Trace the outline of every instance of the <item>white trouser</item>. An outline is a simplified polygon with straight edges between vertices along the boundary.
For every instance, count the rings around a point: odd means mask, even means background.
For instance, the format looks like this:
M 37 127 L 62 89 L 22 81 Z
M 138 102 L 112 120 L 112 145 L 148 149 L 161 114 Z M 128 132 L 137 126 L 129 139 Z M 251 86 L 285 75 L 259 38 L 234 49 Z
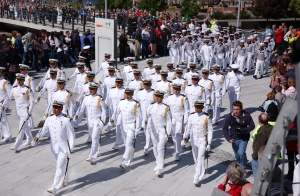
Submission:
M 54 184 L 53 182 L 52 188 L 58 189 L 62 188 L 63 182 L 68 182 L 68 175 L 67 173 L 66 178 L 64 181 L 65 171 L 66 173 L 67 159 L 67 154 L 61 151 L 57 152 L 59 153 L 55 153 L 53 154 L 56 160 L 56 170 L 54 180 Z
M 146 139 L 144 149 L 147 149 L 148 150 L 150 146 L 151 136 L 151 131 L 148 125 L 145 125 L 144 131 L 145 135 L 145 141 Z
M 187 50 L 185 51 L 185 55 L 187 58 L 187 68 L 189 68 L 189 65 L 192 61 L 192 59 L 194 55 L 193 50 Z
M 176 57 L 178 57 L 178 50 L 173 48 L 170 48 L 169 50 L 170 60 L 171 58 L 171 63 L 174 65 L 178 65 L 179 63 L 179 58 Z M 177 61 L 175 63 L 175 59 L 177 58 Z
M 252 57 L 252 53 L 250 52 L 247 53 L 247 58 L 246 67 L 247 71 L 250 71 L 251 68 L 253 63 Z
M 104 125 L 103 124 L 99 119 L 92 118 L 88 118 L 87 120 L 87 124 L 89 132 L 89 136 L 91 136 L 92 143 L 91 146 L 91 151 L 88 158 L 95 159 L 98 157 L 98 153 L 100 150 L 100 148 L 99 137 L 102 131 Z
M 257 59 L 256 64 L 255 73 L 254 74 L 255 76 L 262 75 L 263 75 L 264 60 Z
M 196 179 L 199 181 L 201 181 L 204 175 L 205 171 L 205 155 L 206 145 L 205 138 L 193 139 L 195 138 L 191 137 L 191 142 L 193 158 L 195 163 L 195 168 L 196 172 L 194 176 L 194 179 Z
M 186 60 L 186 56 L 184 55 L 186 55 L 184 50 L 184 46 L 181 46 L 181 61 L 182 63 Z
M 230 65 L 234 64 L 233 63 L 234 57 L 234 51 L 233 53 L 234 49 L 232 48 L 231 47 L 230 51 L 229 55 L 230 53 L 230 56 L 229 61 L 230 59 L 229 64 Z
M 20 147 L 21 146 L 24 135 L 24 133 L 25 133 L 27 140 L 27 142 L 31 142 L 33 139 L 32 132 L 31 134 L 30 129 L 28 125 L 28 124 L 27 120 L 26 122 L 27 116 L 18 116 L 20 121 L 19 124 L 18 134 L 16 138 L 16 140 L 14 144 L 14 146 L 16 149 Z M 20 130 L 21 128 L 21 132 Z
M 264 73 L 266 74 L 268 72 L 270 61 L 269 57 L 267 57 L 264 62 Z
M 242 72 L 243 72 L 245 61 L 245 57 L 243 56 L 238 56 L 237 59 L 237 63 L 239 66 L 239 71 Z
M 162 170 L 164 166 L 164 162 L 165 144 L 167 137 L 166 133 L 162 132 L 157 133 L 156 130 L 155 126 L 154 128 L 151 129 L 151 139 L 153 143 L 153 150 L 156 161 L 157 167 L 157 169 Z
M 240 96 L 240 91 L 235 91 L 234 87 L 229 87 L 233 89 L 228 89 L 228 94 L 229 100 L 230 110 L 231 114 L 233 110 L 232 106 L 233 102 L 239 100 Z
M 229 65 L 229 58 L 227 57 L 225 57 L 223 61 L 223 69 L 226 69 L 227 65 L 228 63 Z M 221 66 L 221 65 L 220 64 L 220 66 Z
M 124 139 L 125 149 L 125 151 L 122 160 L 122 164 L 128 166 L 130 166 L 129 165 L 131 161 L 134 157 L 134 152 L 133 145 L 135 133 L 136 132 L 130 129 L 126 129 L 128 130 L 122 130 L 122 135 Z M 124 127 L 126 127 L 125 125 Z
M 182 152 L 182 148 L 181 144 L 182 136 L 182 131 L 183 127 L 182 120 L 174 118 L 172 121 L 172 131 L 171 133 L 174 145 L 176 155 L 177 154 L 183 153 Z
M 122 134 L 121 130 L 122 122 L 120 114 L 117 118 L 116 127 L 116 145 L 122 145 L 123 141 L 122 143 Z
M 206 57 L 202 58 L 203 62 L 203 67 L 204 69 L 208 69 L 210 64 L 210 59 L 208 58 L 204 58 Z
M 212 103 L 211 103 L 213 111 L 213 119 L 217 121 L 220 119 L 220 111 L 222 96 L 221 97 L 220 92 L 216 91 L 212 93 Z
M 0 141 L 2 140 L 2 136 L 4 139 L 11 139 L 12 137 L 12 135 L 9 125 L 6 113 L 5 111 L 2 111 L 0 115 L 1 120 L 0 129 Z
M 216 64 L 218 64 L 222 70 L 223 69 L 227 68 L 226 67 L 226 65 L 224 65 L 224 62 L 225 60 L 223 55 L 217 55 Z M 223 68 L 222 67 L 223 65 Z

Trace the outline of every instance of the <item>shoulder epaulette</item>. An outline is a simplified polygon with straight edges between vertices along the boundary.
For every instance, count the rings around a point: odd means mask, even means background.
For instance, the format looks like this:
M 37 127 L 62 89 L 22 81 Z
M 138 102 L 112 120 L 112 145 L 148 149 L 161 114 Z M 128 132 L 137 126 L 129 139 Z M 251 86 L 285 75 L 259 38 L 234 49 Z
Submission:
M 96 95 L 102 98 L 102 96 L 98 94 Z
M 115 86 L 113 87 L 111 87 L 111 89 L 116 88 Z
M 133 101 L 136 101 L 134 102 L 139 103 L 137 100 L 133 99 Z
M 187 79 L 184 78 L 180 78 L 185 80 Z
M 150 74 L 153 75 L 155 75 L 155 73 Z
M 29 86 L 25 85 L 23 86 L 27 88 L 30 89 Z
M 87 84 L 89 82 L 87 81 L 83 84 Z
M 168 108 L 169 106 L 167 104 L 163 103 L 161 103 L 167 106 Z
M 190 115 L 193 114 L 195 114 L 195 112 L 191 112 L 193 113 L 190 113 Z
M 124 98 L 120 100 L 126 100 Z
M 80 72 L 76 74 L 82 74 Z
M 127 72 L 129 73 L 133 72 L 131 71 Z
M 205 112 L 203 112 L 205 115 L 209 116 L 211 115 Z
M 132 81 L 136 80 L 134 79 L 130 80 Z
M 152 104 L 156 103 L 154 102 L 150 103 Z
M 71 97 L 72 93 L 71 91 L 66 89 L 66 90 L 70 95 Z
M 17 87 L 18 86 L 13 86 L 13 88 Z
M 138 91 L 141 91 L 145 89 L 142 88 Z
M 161 82 L 161 80 L 156 81 L 159 82 Z
M 108 77 L 110 76 L 105 76 Z
M 151 88 L 152 92 L 153 91 L 155 90 Z
M 211 79 L 207 78 L 208 80 L 213 81 Z
M 128 64 L 124 65 L 127 66 L 128 66 Z
M 53 114 L 49 115 L 51 116 L 55 115 Z
M 173 95 L 175 94 L 170 94 L 170 96 Z
M 199 85 L 201 88 L 205 88 L 203 86 Z
M 172 81 L 167 80 L 168 82 L 172 83 Z
M 184 97 L 186 96 L 184 94 L 180 94 Z
M 88 94 L 84 96 L 89 96 L 91 94 Z
M 50 80 L 50 78 L 45 79 L 48 80 Z
M 186 86 L 193 86 L 190 84 L 188 85 Z

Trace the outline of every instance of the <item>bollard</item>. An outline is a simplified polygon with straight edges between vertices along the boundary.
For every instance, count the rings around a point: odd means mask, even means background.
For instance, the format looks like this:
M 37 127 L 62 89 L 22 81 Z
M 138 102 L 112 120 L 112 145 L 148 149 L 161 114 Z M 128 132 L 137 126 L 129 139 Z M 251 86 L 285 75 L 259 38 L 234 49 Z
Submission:
M 51 13 L 52 21 L 52 27 L 54 27 L 54 17 L 53 13 Z
M 23 16 L 22 12 L 23 13 L 21 8 L 20 17 L 20 21 L 22 21 Z
M 74 22 L 75 20 L 73 16 L 72 17 L 72 32 L 74 29 Z
M 86 16 L 84 15 L 83 17 L 85 18 L 83 18 L 84 20 L 83 23 L 84 21 L 83 26 L 83 32 L 87 32 L 85 30 L 86 20 Z
M 61 22 L 62 26 L 62 29 L 64 29 L 64 19 L 62 19 L 62 24 Z
M 45 12 L 44 10 L 43 19 L 43 26 L 47 26 L 45 24 L 46 17 L 45 16 Z
M 13 6 L 13 20 L 15 20 L 15 11 Z
M 27 17 L 28 22 L 27 20 L 28 24 L 29 23 L 29 19 L 30 15 L 28 10 Z

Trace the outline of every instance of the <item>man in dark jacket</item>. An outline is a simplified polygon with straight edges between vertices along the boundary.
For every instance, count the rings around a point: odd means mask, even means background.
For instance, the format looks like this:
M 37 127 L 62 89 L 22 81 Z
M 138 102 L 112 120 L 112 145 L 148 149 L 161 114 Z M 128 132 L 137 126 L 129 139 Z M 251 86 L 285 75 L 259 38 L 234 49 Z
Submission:
M 255 176 L 259 166 L 258 156 L 258 152 L 261 147 L 267 144 L 269 137 L 273 128 L 273 126 L 268 123 L 268 115 L 264 113 L 261 113 L 258 118 L 258 122 L 261 127 L 258 130 L 256 135 L 255 135 L 252 148 L 253 148 L 252 159 L 251 163 L 253 174 L 253 176 Z
M 149 40 L 150 38 L 150 42 L 152 54 L 151 57 L 155 57 L 156 51 L 156 35 L 155 30 L 153 26 L 151 26 L 151 30 L 149 32 L 150 36 Z
M 80 38 L 79 34 L 78 27 L 74 27 L 76 28 L 72 31 L 71 36 L 72 42 L 72 46 L 71 46 L 74 51 L 76 57 L 77 55 L 78 57 L 80 45 Z
M 243 108 L 242 102 L 238 101 L 234 101 L 236 102 L 233 102 L 233 113 L 228 114 L 226 117 L 223 127 L 223 133 L 225 138 L 228 142 L 232 144 L 232 146 L 237 162 L 244 168 L 246 167 L 247 161 L 246 153 L 245 153 L 250 136 L 250 132 L 254 129 L 255 126 L 253 120 L 251 116 L 248 112 L 244 111 Z

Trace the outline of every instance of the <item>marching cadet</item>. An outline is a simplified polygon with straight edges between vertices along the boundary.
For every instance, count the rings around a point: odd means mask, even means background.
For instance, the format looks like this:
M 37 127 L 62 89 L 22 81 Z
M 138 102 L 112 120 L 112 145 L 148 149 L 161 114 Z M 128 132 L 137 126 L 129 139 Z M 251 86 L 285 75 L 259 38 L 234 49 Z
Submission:
M 181 147 L 182 133 L 184 128 L 187 122 L 189 113 L 189 107 L 187 98 L 182 94 L 180 94 L 181 88 L 181 84 L 173 84 L 173 90 L 174 94 L 170 95 L 167 99 L 166 104 L 169 105 L 172 116 L 172 130 L 171 132 L 175 150 L 175 161 L 179 161 L 180 159 L 180 153 L 182 153 L 182 145 Z
M 129 83 L 133 80 L 134 80 L 134 77 L 133 70 L 138 69 L 138 63 L 136 62 L 131 62 L 132 71 L 129 71 L 127 75 L 126 81 L 124 85 L 126 87 L 128 87 Z M 117 77 L 120 77 L 120 75 L 117 75 Z
M 10 149 L 15 151 L 16 152 L 21 145 L 25 133 L 27 140 L 23 145 L 24 146 L 28 146 L 32 140 L 33 138 L 28 122 L 27 122 L 32 113 L 33 108 L 34 104 L 34 98 L 33 94 L 31 90 L 28 86 L 24 85 L 26 76 L 23 74 L 16 74 L 17 84 L 17 86 L 14 86 L 11 90 L 9 95 L 5 100 L 2 107 L 2 111 L 9 107 L 10 102 L 14 97 L 16 104 L 16 112 L 19 119 L 20 120 L 19 125 L 18 134 L 16 137 L 15 143 L 14 144 Z
M 244 73 L 248 73 L 250 71 L 253 64 L 254 50 L 254 46 L 251 42 L 251 38 L 249 36 L 247 39 L 247 42 L 245 46 L 246 47 L 247 57 L 246 65 L 243 71 Z
M 187 42 L 184 43 L 183 48 L 185 55 L 183 56 L 186 56 L 187 60 L 187 68 L 189 68 L 189 64 L 191 63 L 192 59 L 194 56 L 194 43 L 192 41 L 192 36 L 188 36 Z
M 81 63 L 77 62 L 76 64 L 79 71 L 79 72 L 76 77 L 76 80 L 72 88 L 72 91 L 75 92 L 79 93 L 86 81 L 86 75 L 87 75 L 84 69 L 85 64 L 83 63 Z
M 46 79 L 45 83 L 44 83 L 43 87 L 39 93 L 37 98 L 36 103 L 38 103 L 43 95 L 47 90 L 48 93 L 47 102 L 48 106 L 51 102 L 54 102 L 51 99 L 53 94 L 57 89 L 57 83 L 56 79 L 58 70 L 57 68 L 54 69 L 50 68 L 49 70 L 50 78 Z
M 221 36 L 218 41 L 218 44 L 215 45 L 214 50 L 214 54 L 216 58 L 216 64 L 223 65 L 224 65 L 225 55 L 226 57 L 226 51 L 225 47 L 223 43 L 223 39 Z M 224 70 L 227 67 L 223 67 Z
M 186 90 L 187 83 L 186 79 L 182 77 L 183 75 L 183 70 L 179 68 L 178 67 L 175 71 L 176 73 L 176 77 L 177 78 L 173 79 L 172 83 L 175 84 L 181 84 L 181 94 L 184 94 L 185 92 L 185 88 Z
M 134 57 L 128 57 L 127 59 L 127 63 L 129 63 L 125 65 L 123 69 L 122 76 L 127 79 L 128 76 L 127 76 L 130 71 L 131 73 L 132 69 L 131 64 L 134 60 Z
M 179 63 L 179 59 L 178 57 L 179 55 L 180 45 L 179 40 L 178 42 L 175 38 L 176 36 L 175 34 L 171 34 L 171 41 L 170 39 L 167 45 L 168 50 L 169 48 L 169 53 L 170 59 L 172 64 L 176 64 L 178 67 Z M 177 58 L 177 61 L 174 60 Z
M 209 116 L 202 111 L 204 106 L 204 102 L 200 101 L 196 101 L 194 105 L 195 107 L 195 112 L 190 114 L 188 120 L 186 129 L 183 135 L 183 140 L 185 144 L 187 142 L 189 137 L 190 137 L 192 149 L 193 157 L 195 163 L 195 167 L 196 173 L 195 172 L 193 183 L 197 186 L 199 185 L 198 184 L 203 178 L 205 171 L 205 151 L 209 151 L 211 147 L 211 143 L 213 134 L 213 130 L 212 125 L 209 120 Z
M 148 128 L 147 127 L 147 121 L 146 116 L 147 109 L 152 102 L 155 102 L 155 98 L 154 91 L 151 87 L 151 80 L 144 79 L 143 82 L 143 86 L 144 88 L 139 91 L 136 96 L 136 100 L 140 103 L 142 117 L 142 121 L 141 126 L 143 129 L 145 134 L 146 142 L 145 140 L 144 153 L 146 155 L 148 155 L 148 151 L 150 146 L 150 132 Z
M 36 89 L 36 84 L 34 78 L 28 74 L 28 72 L 29 66 L 24 64 L 19 64 L 20 73 L 26 76 L 25 77 L 24 85 L 29 87 L 33 94 L 34 96 Z M 13 87 L 18 85 L 16 80 L 13 85 Z
M 209 41 L 206 37 L 206 40 L 204 37 L 204 44 L 201 48 L 200 51 L 201 59 L 203 63 L 204 68 L 207 69 L 209 68 L 210 64 L 210 62 L 212 59 L 213 54 L 212 47 L 211 47 L 208 45 Z
M 245 80 L 244 79 L 244 75 L 240 72 L 238 71 L 239 67 L 239 65 L 237 64 L 233 64 L 231 65 L 232 71 L 227 74 L 225 83 L 226 87 L 226 92 L 228 92 L 228 95 L 230 104 L 230 112 L 231 114 L 233 110 L 232 106 L 233 102 L 239 100 L 240 96 L 241 88 L 241 81 Z
M 217 41 L 215 36 L 213 35 L 215 34 L 211 34 L 210 37 L 209 47 L 211 47 L 211 50 L 214 51 L 215 45 L 217 45 Z M 210 61 L 210 63 L 208 67 L 209 71 L 210 70 L 213 64 L 216 60 L 216 54 L 215 56 L 213 52 L 212 53 L 212 57 Z
M 217 124 L 220 118 L 220 109 L 222 101 L 222 99 L 225 93 L 225 76 L 219 73 L 220 69 L 220 66 L 217 64 L 216 63 L 213 67 L 213 69 L 214 73 L 208 76 L 208 80 L 209 79 L 213 81 L 213 90 L 211 96 L 211 103 L 213 111 L 212 122 L 212 123 Z
M 178 51 L 178 57 L 177 55 L 178 61 L 178 65 L 177 65 L 179 68 L 179 63 L 183 61 L 181 61 L 182 57 L 182 46 L 183 44 L 181 38 L 181 33 L 182 32 L 178 31 L 176 33 L 176 38 L 175 38 L 177 42 L 178 40 L 178 48 L 179 46 Z
M 0 128 L 1 126 L 0 133 L 0 144 L 11 140 L 12 138 L 12 134 L 9 125 L 8 120 L 6 115 L 6 111 L 3 109 L 5 108 L 4 103 L 5 99 L 9 96 L 12 88 L 10 82 L 4 78 L 5 67 L 0 67 L 0 108 L 1 106 L 0 115 Z
M 67 81 L 66 78 L 62 77 L 58 77 L 56 81 L 57 81 L 57 91 L 54 92 L 51 100 L 54 101 L 54 100 L 59 101 L 64 103 L 62 112 L 72 119 L 74 114 L 74 102 L 73 98 L 72 93 L 71 91 L 65 89 L 66 81 Z M 48 106 L 47 110 L 46 111 L 44 119 L 51 115 L 52 101 Z
M 62 77 L 60 76 L 66 77 L 65 71 L 62 70 L 58 68 L 58 60 L 56 59 L 49 59 L 50 68 L 52 69 L 56 69 L 57 71 L 57 77 Z M 47 79 L 51 78 L 50 75 L 50 69 L 48 69 L 45 75 L 41 80 L 37 87 L 36 86 L 36 91 L 38 91 L 43 88 L 44 85 Z
M 197 74 L 193 75 L 192 76 L 192 84 L 187 86 L 186 90 L 185 91 L 185 95 L 188 100 L 189 104 L 189 106 L 193 106 L 195 102 L 195 101 L 200 100 L 204 102 L 206 101 L 206 93 L 204 87 L 203 87 L 198 84 L 199 82 L 199 75 L 195 75 Z M 189 107 L 190 111 L 190 113 L 195 112 L 194 107 Z
M 196 67 L 196 64 L 194 63 L 190 63 L 190 67 L 184 75 L 184 79 L 186 79 L 187 83 L 187 85 L 191 85 L 192 83 L 192 75 L 199 75 L 198 72 L 195 71 Z
M 72 78 L 76 77 L 79 72 L 78 68 L 76 67 L 73 73 L 69 76 L 67 80 L 70 81 Z M 85 57 L 79 56 L 78 57 L 78 63 L 84 63 L 84 61 Z M 86 70 L 86 67 L 84 67 L 84 70 Z M 65 74 L 64 77 L 66 77 Z M 59 75 L 58 77 L 60 77 Z
M 85 65 L 89 71 L 93 71 L 92 70 L 90 62 L 91 58 L 90 46 L 88 45 L 83 47 L 83 51 L 81 53 L 80 51 L 80 56 L 81 56 L 85 57 L 84 61 Z
M 155 73 L 155 68 L 153 66 L 153 59 L 148 59 L 146 60 L 147 66 L 144 70 L 142 76 L 143 78 L 148 80 L 152 77 L 150 76 Z
M 171 62 L 167 63 L 167 67 L 168 75 L 167 79 L 171 81 L 172 80 L 175 78 L 176 78 L 176 72 L 175 72 L 173 67 L 173 63 L 169 63 Z
M 109 67 L 108 61 L 111 57 L 111 54 L 107 53 L 104 53 L 104 58 L 103 62 L 101 62 L 100 66 L 98 68 L 95 73 L 97 76 L 102 70 L 103 72 L 103 73 L 104 78 L 107 72 L 107 68 Z
M 51 150 L 54 157 L 56 161 L 56 169 L 53 186 L 46 191 L 49 193 L 55 194 L 57 190 L 67 185 L 68 181 L 68 177 L 67 168 L 69 161 L 69 156 L 72 152 L 74 148 L 75 140 L 75 135 L 72 120 L 63 113 L 64 102 L 59 101 L 55 101 L 51 104 L 53 108 L 52 111 L 53 115 L 47 118 L 43 127 L 39 133 L 35 137 L 31 144 L 32 146 L 36 146 L 40 138 L 45 137 L 43 136 L 50 132 L 51 144 Z
M 107 98 L 105 99 L 105 103 L 108 107 L 109 111 L 109 117 L 111 118 L 117 107 L 121 99 L 124 99 L 124 93 L 125 89 L 123 86 L 123 78 L 119 78 L 117 77 L 115 81 L 115 87 L 112 87 L 109 92 Z M 115 119 L 111 119 L 108 125 L 108 126 L 107 130 L 109 131 L 113 125 L 114 124 L 116 124 L 116 142 L 113 148 L 113 149 L 117 150 L 119 149 L 119 145 L 122 145 L 122 134 L 120 128 L 121 130 L 121 120 L 119 116 L 114 116 L 117 118 Z
M 153 171 L 155 171 L 157 176 L 160 176 L 162 171 L 164 167 L 165 146 L 168 140 L 168 138 L 171 132 L 171 114 L 169 106 L 163 103 L 164 93 L 159 91 L 155 91 L 156 101 L 156 102 L 151 104 L 147 111 L 147 118 L 145 119 L 148 119 L 147 123 L 148 123 L 151 134 L 151 139 L 153 143 L 153 150 L 156 161 L 156 166 Z
M 181 53 L 180 51 L 181 55 L 181 64 L 183 65 L 185 60 L 186 60 L 187 57 L 184 55 L 186 55 L 184 49 L 184 45 L 186 41 L 187 43 L 187 39 L 186 30 L 182 30 L 182 34 L 180 39 L 181 45 Z
M 267 73 L 269 69 L 271 56 L 272 55 L 273 47 L 271 44 L 270 39 L 270 37 L 267 37 L 264 43 L 265 45 L 265 49 L 267 53 L 265 54 L 267 54 L 267 58 L 265 59 L 264 68 L 264 74 L 268 74 Z
M 82 116 L 84 111 L 86 112 L 87 118 L 87 125 L 89 133 L 91 137 L 92 144 L 91 145 L 91 151 L 86 161 L 90 162 L 91 164 L 94 163 L 96 158 L 101 154 L 100 150 L 99 137 L 101 134 L 102 129 L 103 129 L 106 118 L 106 107 L 107 107 L 102 98 L 97 92 L 99 87 L 95 82 L 91 82 L 88 84 L 89 88 L 89 94 L 85 96 L 80 107 L 77 111 L 75 116 L 74 117 L 74 121 L 76 121 L 78 117 L 78 116 Z
M 168 72 L 165 70 L 161 70 L 160 72 L 161 76 L 161 80 L 158 80 L 156 84 L 156 88 L 153 89 L 160 91 L 161 92 L 165 92 L 164 95 L 165 101 L 166 99 L 172 92 L 171 85 L 172 85 L 172 81 L 167 80 L 167 76 Z M 152 81 L 153 83 L 153 80 Z
M 134 79 L 130 81 L 129 85 L 128 83 L 128 88 L 130 89 L 134 89 L 134 98 L 136 98 L 135 96 L 137 95 L 138 91 L 142 89 L 143 87 L 143 83 L 141 79 L 141 71 L 138 69 L 134 69 L 136 70 L 133 70 Z
M 115 73 L 115 68 L 113 67 L 108 67 L 108 77 L 107 75 L 103 81 L 102 86 L 102 91 L 103 99 L 105 100 L 108 95 L 110 89 L 115 86 L 115 81 L 117 77 L 114 73 Z
M 85 96 L 89 95 L 90 93 L 90 85 L 91 83 L 95 83 L 94 79 L 95 77 L 95 73 L 90 71 L 87 71 L 86 82 L 83 86 L 78 95 L 76 100 L 75 101 L 76 106 L 82 107 L 81 106 L 81 104 Z M 82 121 L 83 115 L 79 115 L 76 121 L 74 121 L 74 127 L 76 130 L 78 126 Z M 97 87 L 97 94 L 101 96 L 102 96 L 101 88 L 98 85 Z M 87 142 L 89 143 L 93 140 L 91 140 L 91 135 L 89 135 Z
M 152 85 L 153 89 L 157 90 L 155 89 L 157 88 L 156 84 L 161 77 L 161 72 L 160 74 L 161 68 L 162 65 L 160 64 L 156 64 L 154 65 L 155 71 L 155 73 L 152 73 L 150 76 L 151 81 L 152 79 Z
M 256 65 L 255 72 L 253 76 L 256 80 L 259 75 L 261 79 L 263 76 L 264 63 L 266 58 L 267 58 L 267 53 L 264 49 L 263 46 L 264 48 L 264 43 L 260 43 L 259 47 L 256 51 L 255 53 L 256 55 Z
M 200 70 L 202 71 L 202 79 L 199 81 L 199 85 L 203 87 L 204 87 L 206 94 L 206 98 L 204 108 L 204 112 L 208 113 L 209 111 L 209 109 L 211 105 L 211 95 L 214 89 L 213 88 L 213 82 L 212 80 L 208 78 L 209 72 L 209 70 L 205 69 Z
M 233 62 L 234 60 L 234 52 L 236 48 L 235 47 L 235 43 L 234 34 L 230 34 L 229 37 L 228 43 L 229 49 L 229 63 L 230 67 Z
M 224 34 L 223 41 L 225 52 L 225 57 L 223 61 L 223 65 L 219 65 L 223 67 L 222 70 L 224 72 L 226 72 L 226 68 L 229 63 L 229 61 L 230 47 L 228 41 L 228 37 L 229 36 L 225 35 Z
M 125 150 L 120 167 L 121 169 L 125 170 L 129 165 L 134 156 L 135 141 L 138 133 L 140 131 L 142 119 L 141 113 L 140 106 L 138 102 L 131 97 L 133 97 L 134 89 L 126 88 L 124 92 L 125 92 L 125 96 L 124 94 L 125 99 L 122 99 L 119 103 L 112 117 L 112 119 L 116 119 L 119 115 L 122 123 L 120 127 L 125 145 Z
M 194 44 L 193 53 L 194 54 L 193 57 L 193 63 L 195 63 L 199 61 L 199 48 L 201 47 L 202 43 L 201 39 L 198 39 L 198 35 L 194 34 L 194 38 L 193 43 Z
M 234 54 L 236 63 L 237 64 L 239 65 L 239 71 L 242 72 L 243 72 L 245 64 L 247 61 L 247 57 L 246 48 L 244 44 L 244 40 L 240 40 L 240 44 L 236 49 Z

